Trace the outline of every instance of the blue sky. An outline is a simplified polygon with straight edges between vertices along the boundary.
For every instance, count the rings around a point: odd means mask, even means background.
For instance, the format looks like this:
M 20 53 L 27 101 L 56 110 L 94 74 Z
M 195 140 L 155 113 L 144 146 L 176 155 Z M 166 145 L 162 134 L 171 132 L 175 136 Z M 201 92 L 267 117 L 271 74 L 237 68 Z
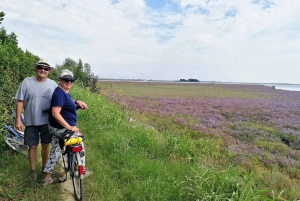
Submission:
M 163 9 L 164 7 L 168 1 L 162 0 L 146 0 L 145 2 L 147 6 L 151 7 L 153 9 Z
M 253 82 L 300 83 L 300 14 L 300 0 L 245 0 L 241 1 L 231 0 L 90 0 L 83 1 L 75 0 L 58 0 L 48 1 L 28 0 L 24 3 L 17 0 L 1 0 L 0 9 L 6 13 L 3 25 L 8 32 L 15 32 L 18 37 L 20 47 L 50 61 L 51 65 L 62 64 L 65 58 L 80 59 L 85 63 L 90 63 L 93 72 L 103 78 L 174 80 L 196 78 L 202 81 L 244 82 Z

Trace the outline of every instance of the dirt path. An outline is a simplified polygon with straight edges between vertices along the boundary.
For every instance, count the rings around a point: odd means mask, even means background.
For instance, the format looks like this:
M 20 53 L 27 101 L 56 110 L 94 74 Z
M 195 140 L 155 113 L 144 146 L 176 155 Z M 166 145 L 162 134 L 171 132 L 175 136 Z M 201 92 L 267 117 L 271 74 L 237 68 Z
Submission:
M 60 184 L 62 186 L 63 190 L 63 200 L 66 201 L 76 201 L 75 197 L 74 196 L 74 192 L 73 188 L 72 181 L 69 176 L 69 173 L 68 176 L 67 181 L 64 182 Z M 61 158 L 59 163 L 60 165 L 60 172 L 64 173 L 63 174 L 63 178 L 65 178 L 64 166 L 63 165 L 62 159 Z

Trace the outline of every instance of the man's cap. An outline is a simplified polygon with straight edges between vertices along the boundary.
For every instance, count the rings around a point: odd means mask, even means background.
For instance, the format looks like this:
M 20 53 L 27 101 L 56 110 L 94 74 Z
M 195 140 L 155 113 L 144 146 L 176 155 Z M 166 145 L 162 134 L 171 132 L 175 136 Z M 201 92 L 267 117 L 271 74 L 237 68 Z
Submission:
M 39 59 L 41 60 L 37 63 L 33 64 L 33 68 L 37 69 L 35 68 L 38 66 L 43 66 L 48 67 L 52 70 L 56 68 L 55 67 L 51 67 L 48 61 L 44 59 Z

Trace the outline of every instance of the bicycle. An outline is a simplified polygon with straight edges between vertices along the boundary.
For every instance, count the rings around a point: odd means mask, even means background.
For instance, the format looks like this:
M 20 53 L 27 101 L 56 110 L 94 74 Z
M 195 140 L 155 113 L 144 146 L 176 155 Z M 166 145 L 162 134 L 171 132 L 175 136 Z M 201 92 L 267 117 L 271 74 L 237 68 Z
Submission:
M 7 146 L 13 150 L 24 156 L 28 157 L 28 151 L 29 147 L 26 145 L 24 145 L 24 134 L 23 132 L 9 126 L 5 124 L 3 127 L 3 130 L 2 134 L 4 134 L 4 141 Z M 15 111 L 12 111 L 12 115 L 11 120 L 13 125 L 14 125 L 15 119 Z M 21 115 L 21 119 L 22 123 L 24 121 L 23 116 L 24 115 Z
M 66 178 L 62 180 L 59 180 L 59 184 L 60 183 L 67 181 L 67 174 L 69 173 L 70 176 L 72 180 L 74 192 L 76 199 L 76 200 L 81 201 L 83 200 L 83 186 L 84 172 L 85 172 L 83 164 L 81 160 L 81 158 L 80 154 L 84 149 L 84 147 L 82 143 L 80 143 L 84 141 L 84 137 L 80 134 L 79 133 L 75 133 L 69 130 L 67 130 L 66 132 L 65 130 L 63 137 L 60 138 L 60 144 L 61 148 L 65 147 L 64 151 L 62 148 L 62 157 L 64 168 L 66 174 Z M 64 155 L 66 155 L 67 161 L 65 159 Z
M 18 130 L 15 128 L 16 112 L 13 110 L 12 109 L 11 122 L 14 128 L 14 130 Z M 22 110 L 21 115 L 21 122 L 24 123 L 24 115 Z M 24 133 L 22 132 L 23 133 L 23 137 L 24 137 Z

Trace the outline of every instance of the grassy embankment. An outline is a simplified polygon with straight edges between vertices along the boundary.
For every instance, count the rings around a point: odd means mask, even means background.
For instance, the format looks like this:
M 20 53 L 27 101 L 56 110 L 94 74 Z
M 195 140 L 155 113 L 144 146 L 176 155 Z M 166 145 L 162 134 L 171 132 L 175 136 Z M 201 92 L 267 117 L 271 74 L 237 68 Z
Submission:
M 289 200 L 296 199 L 299 188 L 295 180 L 291 179 L 283 173 L 281 174 L 275 167 L 271 170 L 265 169 L 254 156 L 238 154 L 234 155 L 224 147 L 226 140 L 223 136 L 209 135 L 202 132 L 193 130 L 189 127 L 174 123 L 171 116 L 167 117 L 157 115 L 150 121 L 152 115 L 144 114 L 135 114 L 134 118 L 138 120 L 142 119 L 155 124 L 156 130 L 148 129 L 129 122 L 130 115 L 125 112 L 131 111 L 125 108 L 121 109 L 113 104 L 108 102 L 105 97 L 93 95 L 82 89 L 75 87 L 71 91 L 73 98 L 84 100 L 89 106 L 89 111 L 78 111 L 79 119 L 79 128 L 86 138 L 87 167 L 93 171 L 93 175 L 85 179 L 85 200 L 216 200 L 223 200 L 227 199 L 236 200 L 269 200 L 281 200 L 281 196 Z M 1 138 L 0 179 L 0 199 L 15 200 L 61 200 L 61 190 L 59 185 L 55 185 L 44 187 L 35 182 L 29 181 L 27 177 L 28 161 L 23 157 L 13 153 L 5 148 Z M 268 186 L 263 180 L 264 175 L 275 179 L 283 179 L 284 183 L 288 180 L 291 184 L 282 188 Z M 248 166 L 240 165 L 233 160 L 241 157 L 246 158 Z M 279 193 L 284 190 L 283 194 Z

